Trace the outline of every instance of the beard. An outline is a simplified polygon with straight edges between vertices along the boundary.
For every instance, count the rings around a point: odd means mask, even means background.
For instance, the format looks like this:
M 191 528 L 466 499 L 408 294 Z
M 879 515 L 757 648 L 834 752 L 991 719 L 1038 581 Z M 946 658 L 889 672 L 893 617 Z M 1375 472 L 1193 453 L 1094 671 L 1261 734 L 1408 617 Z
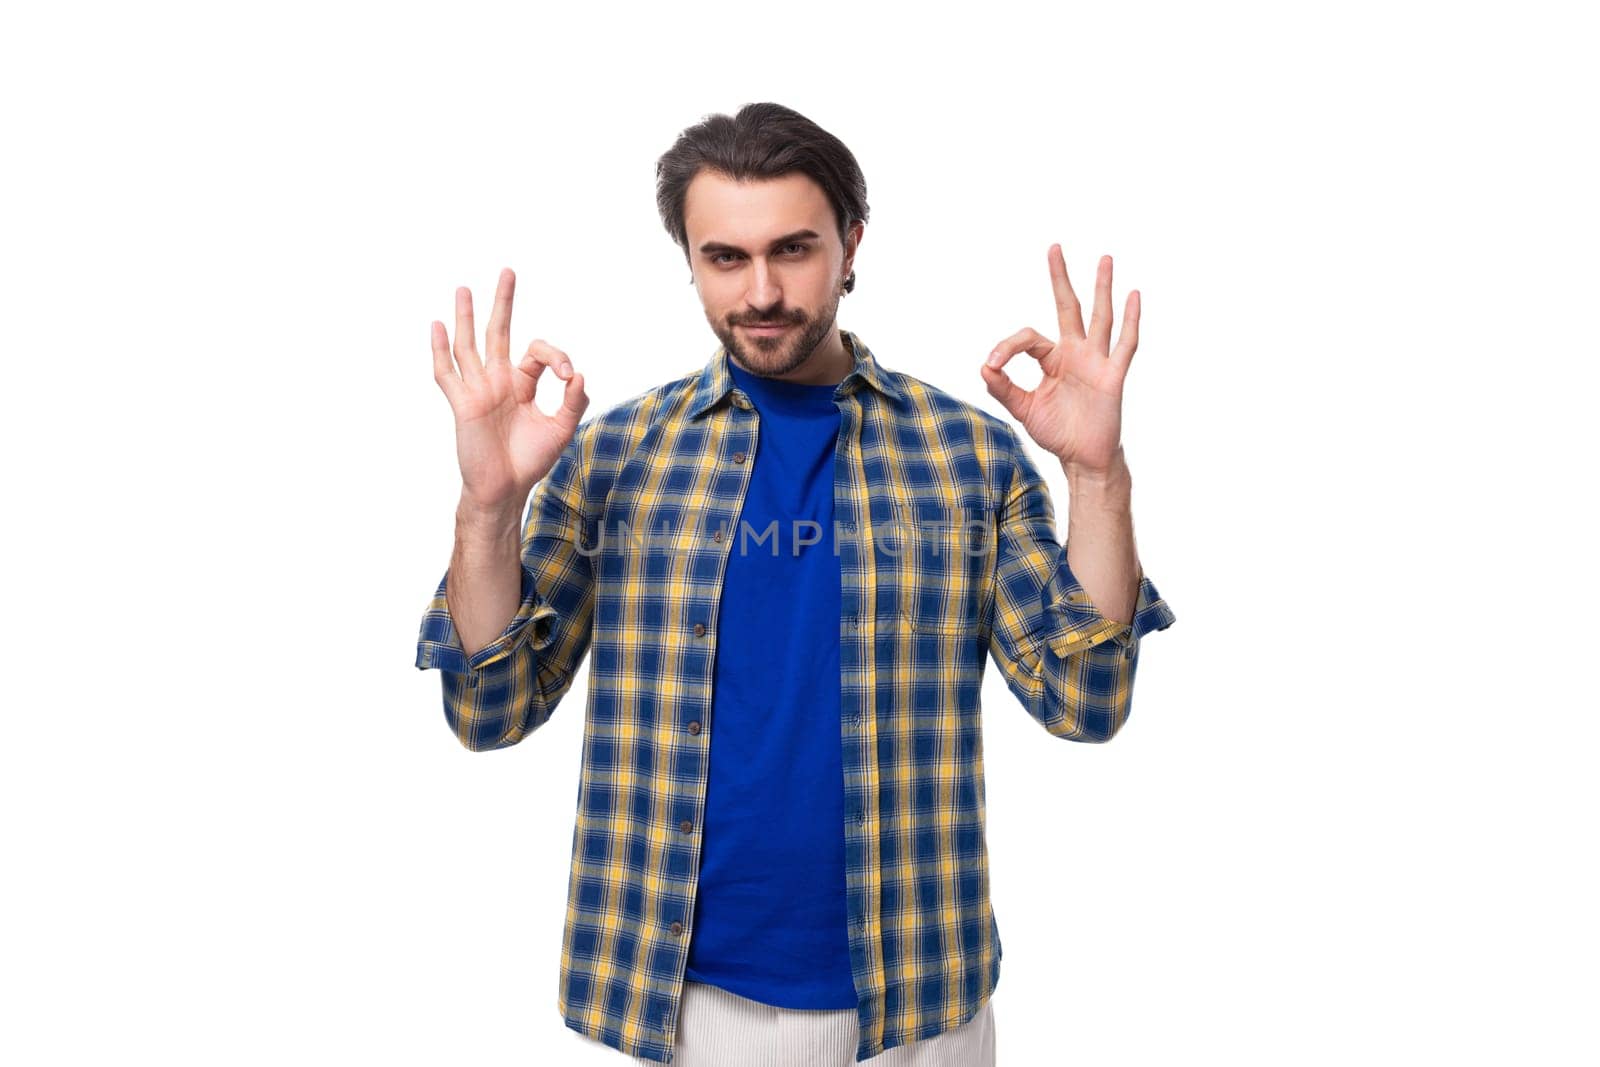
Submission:
M 749 313 L 741 315 L 735 326 L 708 320 L 715 335 L 733 358 L 746 370 L 765 377 L 777 377 L 790 373 L 804 363 L 833 330 L 841 292 L 836 286 L 830 303 L 819 315 L 809 316 L 800 309 L 774 309 L 760 315 Z M 774 321 L 790 324 L 792 328 L 779 336 L 757 337 L 738 330 L 737 325 Z

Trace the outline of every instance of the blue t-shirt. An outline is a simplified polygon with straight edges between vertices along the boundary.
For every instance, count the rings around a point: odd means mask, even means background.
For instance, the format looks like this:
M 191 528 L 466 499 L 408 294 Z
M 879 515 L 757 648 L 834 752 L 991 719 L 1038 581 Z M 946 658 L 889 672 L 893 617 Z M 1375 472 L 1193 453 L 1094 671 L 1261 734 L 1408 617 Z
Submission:
M 847 931 L 839 647 L 841 573 L 833 538 L 835 445 L 840 423 L 833 385 L 805 385 L 757 376 L 728 360 L 734 382 L 750 397 L 760 421 L 757 447 L 740 523 L 734 528 L 720 606 L 709 742 L 709 772 L 699 877 L 686 975 L 756 1001 L 795 1009 L 837 1009 L 857 1006 Z

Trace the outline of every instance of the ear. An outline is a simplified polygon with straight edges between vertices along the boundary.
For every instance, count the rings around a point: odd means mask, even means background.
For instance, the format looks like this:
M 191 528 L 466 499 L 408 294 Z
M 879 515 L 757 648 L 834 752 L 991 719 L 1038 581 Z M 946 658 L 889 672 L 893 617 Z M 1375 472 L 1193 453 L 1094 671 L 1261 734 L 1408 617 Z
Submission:
M 844 259 L 842 276 L 847 278 L 853 267 L 853 261 L 861 240 L 864 235 L 865 222 L 857 219 L 846 232 L 844 247 Z

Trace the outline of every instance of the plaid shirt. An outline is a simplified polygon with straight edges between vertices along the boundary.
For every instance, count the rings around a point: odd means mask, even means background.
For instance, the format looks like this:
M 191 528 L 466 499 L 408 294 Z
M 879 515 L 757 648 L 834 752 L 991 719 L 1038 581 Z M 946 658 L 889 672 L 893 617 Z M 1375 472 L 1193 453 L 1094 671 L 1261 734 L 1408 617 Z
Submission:
M 859 1060 L 953 1028 L 970 1019 L 997 985 L 1002 946 L 989 898 L 979 689 L 989 654 L 1012 692 L 1050 735 L 1074 741 L 1105 742 L 1127 721 L 1141 635 L 1170 626 L 1175 616 L 1142 572 L 1131 626 L 1100 616 L 1068 568 L 1045 484 L 1012 425 L 911 376 L 883 369 L 856 335 L 840 330 L 855 365 L 834 391 L 841 418 L 836 450 L 834 548 L 841 562 L 840 679 L 849 952 L 858 997 Z M 443 579 L 422 621 L 415 665 L 441 670 L 445 719 L 463 746 L 477 752 L 514 745 L 547 722 L 589 652 L 588 700 L 557 1001 L 567 1026 L 635 1057 L 670 1063 L 690 936 L 700 857 L 721 583 L 759 443 L 758 414 L 730 376 L 721 346 L 703 369 L 645 392 L 584 423 L 531 497 L 522 538 L 522 601 L 501 637 L 468 658 L 450 621 Z

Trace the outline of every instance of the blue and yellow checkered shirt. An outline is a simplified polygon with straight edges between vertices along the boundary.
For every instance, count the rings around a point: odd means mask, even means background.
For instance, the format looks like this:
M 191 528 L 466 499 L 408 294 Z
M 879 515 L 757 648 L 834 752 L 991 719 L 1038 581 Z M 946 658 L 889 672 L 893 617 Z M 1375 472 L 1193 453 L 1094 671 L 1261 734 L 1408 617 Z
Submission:
M 953 1028 L 971 1018 L 998 983 L 1001 944 L 989 897 L 979 696 L 986 655 L 992 656 L 1012 693 L 1051 735 L 1075 741 L 1106 742 L 1127 720 L 1142 634 L 1168 627 L 1176 617 L 1142 572 L 1133 622 L 1121 625 L 1099 615 L 1069 570 L 1045 484 L 1010 424 L 911 376 L 882 368 L 858 337 L 840 330 L 855 365 L 834 391 L 841 418 L 835 458 L 835 548 L 841 561 L 840 686 L 850 956 L 858 998 L 859 1060 Z M 697 889 L 721 584 L 759 441 L 757 412 L 730 376 L 721 346 L 703 369 L 634 397 L 584 423 L 531 497 L 522 538 L 522 603 L 497 640 L 468 658 L 451 623 L 443 579 L 422 620 L 416 666 L 441 670 L 445 718 L 461 744 L 476 752 L 514 745 L 547 722 L 589 652 L 588 702 L 557 1001 L 568 1027 L 634 1056 L 670 1063 Z

